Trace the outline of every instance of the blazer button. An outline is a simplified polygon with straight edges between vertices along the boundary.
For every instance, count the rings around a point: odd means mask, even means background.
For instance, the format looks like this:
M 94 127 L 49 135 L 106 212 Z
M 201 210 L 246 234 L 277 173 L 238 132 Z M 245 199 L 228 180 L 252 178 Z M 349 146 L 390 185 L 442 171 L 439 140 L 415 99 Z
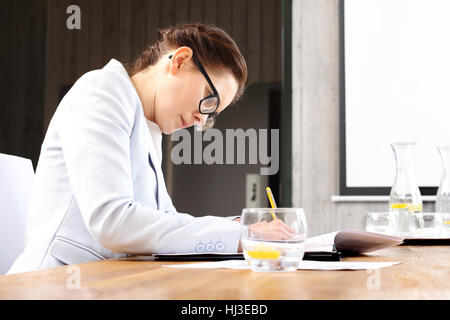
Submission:
M 225 247 L 224 243 L 219 241 L 219 242 L 216 243 L 215 247 L 217 251 L 223 251 Z
M 207 243 L 206 247 L 206 251 L 211 252 L 215 250 L 215 245 L 213 243 L 209 242 L 210 243 Z
M 205 246 L 204 244 L 200 242 L 200 244 L 199 242 L 195 248 L 195 251 L 198 252 L 204 252 L 205 250 Z

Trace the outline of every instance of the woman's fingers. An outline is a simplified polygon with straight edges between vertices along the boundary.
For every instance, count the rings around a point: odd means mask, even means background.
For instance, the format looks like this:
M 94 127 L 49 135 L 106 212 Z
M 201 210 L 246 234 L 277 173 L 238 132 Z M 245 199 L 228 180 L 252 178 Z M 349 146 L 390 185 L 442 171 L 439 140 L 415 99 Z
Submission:
M 290 233 L 294 233 L 297 231 L 294 228 L 286 224 L 282 221 L 278 219 L 277 220 L 270 222 L 273 223 L 278 223 L 286 232 Z
M 264 239 L 273 240 L 287 240 L 292 238 L 295 234 L 295 229 L 287 225 L 283 222 L 278 219 L 268 223 L 265 221 L 254 224 L 249 227 L 250 236 Z
M 295 232 L 291 231 L 292 228 L 291 228 L 284 223 L 280 220 L 275 220 L 271 222 L 270 221 L 269 225 L 272 224 L 275 238 L 278 240 L 286 240 L 292 238 Z

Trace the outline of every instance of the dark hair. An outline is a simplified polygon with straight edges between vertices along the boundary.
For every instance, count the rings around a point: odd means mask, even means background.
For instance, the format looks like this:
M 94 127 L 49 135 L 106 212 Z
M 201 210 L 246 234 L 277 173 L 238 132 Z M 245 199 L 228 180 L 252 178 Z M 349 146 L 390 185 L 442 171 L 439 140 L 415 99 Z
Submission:
M 186 46 L 192 49 L 193 53 L 198 59 L 204 67 L 208 67 L 212 68 L 218 65 L 232 73 L 238 83 L 238 89 L 232 103 L 235 103 L 242 95 L 244 91 L 248 72 L 245 60 L 235 42 L 225 31 L 213 25 L 198 23 L 191 23 L 187 24 L 180 24 L 162 29 L 158 29 L 158 40 L 151 46 L 144 50 L 136 60 L 130 72 L 131 76 L 151 65 L 155 65 L 164 53 L 182 46 Z

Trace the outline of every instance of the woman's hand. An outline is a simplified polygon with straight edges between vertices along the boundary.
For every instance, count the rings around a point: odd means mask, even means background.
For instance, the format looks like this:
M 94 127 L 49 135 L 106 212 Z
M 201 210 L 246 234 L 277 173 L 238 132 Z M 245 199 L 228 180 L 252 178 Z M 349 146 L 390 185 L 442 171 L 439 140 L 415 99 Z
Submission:
M 248 234 L 250 238 L 257 238 L 267 240 L 287 240 L 292 238 L 296 234 L 295 229 L 287 225 L 281 220 L 277 219 L 270 222 L 265 221 L 256 223 L 248 226 Z
M 288 240 L 293 238 L 296 233 L 295 229 L 286 224 L 282 220 L 277 219 L 270 222 L 264 221 L 253 224 L 248 226 L 248 234 L 250 238 L 257 238 L 267 240 Z M 238 249 L 238 253 L 242 252 L 241 240 L 239 242 Z M 240 218 L 233 220 L 240 222 Z

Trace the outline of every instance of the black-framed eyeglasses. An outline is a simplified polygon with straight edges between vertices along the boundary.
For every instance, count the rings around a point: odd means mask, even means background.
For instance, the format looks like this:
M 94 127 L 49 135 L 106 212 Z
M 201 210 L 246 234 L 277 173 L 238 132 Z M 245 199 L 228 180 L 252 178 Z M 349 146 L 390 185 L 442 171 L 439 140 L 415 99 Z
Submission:
M 212 128 L 215 122 L 215 118 L 217 114 L 216 112 L 218 108 L 220 103 L 220 99 L 218 93 L 206 71 L 202 65 L 193 54 L 193 58 L 197 66 L 202 74 L 205 78 L 209 85 L 213 93 L 204 98 L 200 100 L 199 105 L 199 112 L 202 114 L 207 114 L 208 116 L 205 125 L 200 128 L 204 131 Z M 170 59 L 174 56 L 170 54 L 169 59 Z

